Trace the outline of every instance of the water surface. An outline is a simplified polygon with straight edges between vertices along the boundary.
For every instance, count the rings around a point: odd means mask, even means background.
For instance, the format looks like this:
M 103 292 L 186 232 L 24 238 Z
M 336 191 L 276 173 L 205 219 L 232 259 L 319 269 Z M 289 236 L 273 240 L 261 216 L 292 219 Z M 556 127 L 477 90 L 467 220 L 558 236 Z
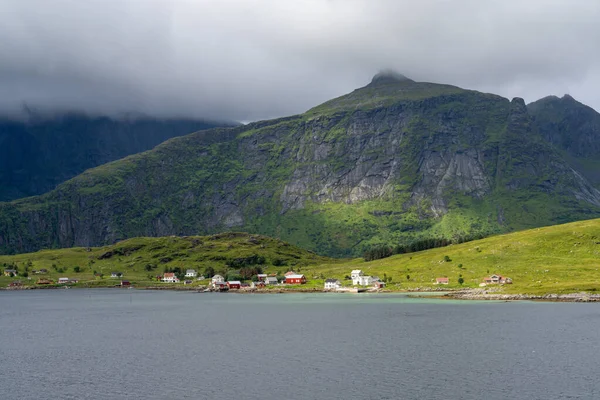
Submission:
M 600 399 L 600 380 L 596 372 L 600 334 L 600 306 L 593 304 L 513 302 L 481 302 L 414 299 L 401 295 L 307 294 L 238 295 L 125 290 L 72 290 L 0 292 L 0 399 L 234 399 L 499 399 Z

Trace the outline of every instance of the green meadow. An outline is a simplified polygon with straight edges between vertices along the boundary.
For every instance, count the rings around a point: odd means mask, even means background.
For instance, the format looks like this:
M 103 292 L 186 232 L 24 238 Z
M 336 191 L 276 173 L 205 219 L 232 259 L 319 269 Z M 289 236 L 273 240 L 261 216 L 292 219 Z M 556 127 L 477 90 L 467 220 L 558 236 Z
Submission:
M 352 269 L 361 269 L 367 275 L 376 275 L 388 281 L 387 290 L 395 291 L 434 288 L 436 277 L 448 277 L 450 285 L 439 285 L 445 289 L 474 288 L 479 286 L 485 276 L 496 274 L 510 277 L 514 283 L 510 285 L 492 285 L 502 292 L 539 295 L 553 293 L 600 292 L 600 218 L 500 235 L 465 243 L 413 253 L 402 254 L 368 262 L 361 259 L 334 259 L 320 256 L 273 238 L 242 233 L 224 233 L 220 235 L 189 237 L 135 238 L 104 247 L 45 250 L 27 254 L 0 256 L 0 269 L 18 268 L 20 277 L 0 277 L 0 288 L 18 278 L 24 285 L 34 285 L 38 278 L 57 280 L 61 276 L 79 280 L 78 286 L 115 286 L 121 279 L 110 279 L 110 273 L 114 271 L 123 272 L 124 278 L 137 286 L 178 286 L 183 284 L 169 284 L 158 282 L 155 277 L 175 268 L 195 269 L 201 274 L 211 268 L 217 273 L 232 276 L 239 275 L 242 268 L 259 268 L 262 272 L 281 275 L 289 269 L 305 274 L 309 281 L 305 288 L 322 288 L 324 278 L 337 278 L 343 281 Z M 48 269 L 48 274 L 33 274 L 33 270 Z M 205 285 L 208 281 L 194 281 L 194 285 Z M 31 280 L 22 276 L 25 271 Z

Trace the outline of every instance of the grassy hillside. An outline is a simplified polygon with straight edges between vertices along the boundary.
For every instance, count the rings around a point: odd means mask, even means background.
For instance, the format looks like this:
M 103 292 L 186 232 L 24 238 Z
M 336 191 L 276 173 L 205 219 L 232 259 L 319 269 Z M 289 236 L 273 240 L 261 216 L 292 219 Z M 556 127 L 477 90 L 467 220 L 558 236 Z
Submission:
M 408 289 L 420 287 L 432 287 L 436 277 L 450 277 L 450 284 L 443 288 L 477 287 L 482 282 L 482 278 L 491 274 L 500 274 L 512 278 L 514 283 L 503 286 L 501 290 L 506 293 L 544 294 L 549 293 L 569 293 L 583 291 L 600 291 L 600 219 L 595 219 L 495 236 L 467 243 L 415 253 L 399 255 L 377 261 L 367 262 L 357 259 L 348 263 L 325 266 L 310 266 L 303 271 L 308 274 L 323 274 L 328 277 L 336 277 L 341 279 L 353 269 L 362 269 L 366 274 L 392 277 L 391 289 Z M 462 286 L 458 284 L 458 279 L 461 274 L 465 282 Z M 450 260 L 445 262 L 445 255 Z
M 596 219 L 513 233 L 421 252 L 399 255 L 366 263 L 362 259 L 338 260 L 321 257 L 278 240 L 256 235 L 229 233 L 203 237 L 188 237 L 138 238 L 124 241 L 112 246 L 91 249 L 79 248 L 41 251 L 34 253 L 0 257 L 0 267 L 7 268 L 16 263 L 20 271 L 48 268 L 50 278 L 56 279 L 60 276 L 80 279 L 80 285 L 112 286 L 120 280 L 108 278 L 111 271 L 123 271 L 127 279 L 138 285 L 161 285 L 151 279 L 166 269 L 175 267 L 194 268 L 201 272 L 211 265 L 217 273 L 239 272 L 239 263 L 256 256 L 265 258 L 260 265 L 264 272 L 280 274 L 291 268 L 305 274 L 309 280 L 307 288 L 323 288 L 323 278 L 335 277 L 342 280 L 354 269 L 362 269 L 365 274 L 392 277 L 388 290 L 406 290 L 418 288 L 434 287 L 435 278 L 447 276 L 451 284 L 442 288 L 454 289 L 478 286 L 486 275 L 499 274 L 512 278 L 514 283 L 497 288 L 505 293 L 544 294 L 551 293 L 595 292 L 600 290 L 600 219 Z M 15 278 L 0 277 L 0 287 L 5 286 Z M 25 283 L 32 283 L 40 276 L 32 274 L 32 281 L 20 278 Z M 94 278 L 93 271 L 104 273 L 104 278 Z M 462 275 L 465 283 L 458 285 L 458 278 Z M 82 272 L 74 273 L 75 266 L 80 266 Z
M 202 275 L 208 266 L 214 268 L 215 273 L 224 274 L 238 272 L 241 266 L 256 267 L 266 270 L 283 273 L 290 267 L 300 271 L 308 265 L 335 262 L 335 260 L 318 256 L 313 253 L 296 247 L 282 241 L 262 236 L 242 233 L 225 233 L 211 236 L 144 238 L 136 238 L 123 241 L 111 246 L 92 248 L 76 248 L 53 250 L 45 250 L 33 253 L 10 256 L 0 256 L 0 270 L 13 269 L 17 265 L 20 276 L 27 271 L 31 280 L 21 276 L 14 278 L 0 276 L 0 287 L 7 286 L 12 280 L 19 280 L 25 284 L 33 284 L 40 278 L 47 278 L 56 281 L 60 276 L 80 280 L 79 285 L 112 286 L 119 283 L 121 279 L 111 279 L 110 275 L 112 271 L 124 273 L 123 279 L 131 281 L 135 286 L 160 285 L 155 276 L 162 274 L 167 268 L 195 269 Z M 33 270 L 48 269 L 48 274 L 33 274 Z M 98 278 L 95 273 L 104 274 Z M 207 282 L 193 282 L 196 285 Z

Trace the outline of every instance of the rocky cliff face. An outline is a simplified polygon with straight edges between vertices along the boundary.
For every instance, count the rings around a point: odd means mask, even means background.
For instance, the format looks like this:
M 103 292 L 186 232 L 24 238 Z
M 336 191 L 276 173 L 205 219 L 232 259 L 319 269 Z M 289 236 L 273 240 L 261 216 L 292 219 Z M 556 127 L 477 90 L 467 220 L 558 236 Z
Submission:
M 498 96 L 463 90 L 452 86 L 420 83 L 398 76 L 377 76 L 370 85 L 317 107 L 301 115 L 229 129 L 215 129 L 170 140 L 151 151 L 87 171 L 45 195 L 0 205 L 0 247 L 5 251 L 22 251 L 51 246 L 96 245 L 134 236 L 203 234 L 233 229 L 272 235 L 324 254 L 339 255 L 359 254 L 371 245 L 403 243 L 430 237 L 462 240 L 469 237 L 600 216 L 600 192 L 544 138 L 521 99 L 508 100 Z

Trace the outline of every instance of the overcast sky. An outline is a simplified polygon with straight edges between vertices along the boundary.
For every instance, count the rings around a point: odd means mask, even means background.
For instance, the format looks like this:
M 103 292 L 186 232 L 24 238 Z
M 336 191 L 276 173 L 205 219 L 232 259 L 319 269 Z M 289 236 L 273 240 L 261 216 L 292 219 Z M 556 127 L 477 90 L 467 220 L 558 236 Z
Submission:
M 94 113 L 140 112 L 158 116 L 188 116 L 245 121 L 295 114 L 368 83 L 378 70 L 393 69 L 415 80 L 446 83 L 532 101 L 549 94 L 568 94 L 600 111 L 600 0 L 195 0 L 0 0 L 0 112 L 13 112 L 27 105 L 42 110 L 76 109 Z

